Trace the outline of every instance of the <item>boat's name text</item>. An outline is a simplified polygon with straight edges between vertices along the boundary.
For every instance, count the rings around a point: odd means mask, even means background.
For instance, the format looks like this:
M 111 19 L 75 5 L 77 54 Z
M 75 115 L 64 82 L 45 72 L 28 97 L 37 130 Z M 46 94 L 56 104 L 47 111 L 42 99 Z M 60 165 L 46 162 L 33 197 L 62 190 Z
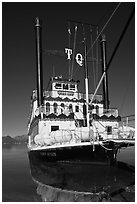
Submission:
M 84 61 L 82 54 L 78 53 L 77 53 L 75 58 L 76 62 L 80 65 L 78 66 L 83 66 L 83 59 Z M 67 55 L 67 59 L 70 60 L 71 60 L 72 50 L 73 49 L 65 48 L 65 52 Z

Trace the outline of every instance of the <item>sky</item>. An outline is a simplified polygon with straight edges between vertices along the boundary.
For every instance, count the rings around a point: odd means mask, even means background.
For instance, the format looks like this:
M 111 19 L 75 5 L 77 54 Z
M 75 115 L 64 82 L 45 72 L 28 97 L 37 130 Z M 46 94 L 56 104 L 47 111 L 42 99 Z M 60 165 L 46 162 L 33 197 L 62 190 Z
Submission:
M 64 53 L 64 49 L 68 46 L 68 34 L 67 30 L 68 20 L 72 20 L 80 22 L 85 22 L 89 24 L 98 25 L 99 33 L 107 21 L 118 4 L 118 2 L 111 2 L 107 3 L 101 2 L 64 2 L 36 2 L 3 2 L 2 5 L 2 136 L 9 135 L 14 137 L 15 136 L 25 134 L 27 133 L 27 125 L 30 112 L 30 99 L 32 92 L 32 90 L 36 88 L 36 72 L 35 43 L 34 20 L 37 15 L 42 21 L 42 38 L 43 60 L 43 72 L 44 88 L 46 89 L 49 79 L 53 73 L 53 65 L 54 69 L 55 75 L 63 75 L 63 77 L 68 78 L 68 64 L 67 57 L 63 57 L 46 54 L 45 50 L 58 50 Z M 110 66 L 108 71 L 109 93 L 110 107 L 119 109 L 120 116 L 135 115 L 135 18 L 133 17 Z M 134 6 L 133 2 L 122 2 L 103 32 L 106 36 L 107 42 L 107 61 L 109 61 L 123 29 L 131 13 Z M 80 80 L 80 90 L 83 91 L 84 83 L 84 69 L 79 67 L 74 62 L 74 79 Z M 94 93 L 93 78 L 93 64 L 88 62 L 89 80 L 89 92 Z M 78 26 L 76 46 L 76 51 L 81 53 L 81 25 L 77 24 Z M 73 49 L 74 31 L 75 23 L 70 23 L 71 34 L 71 46 Z M 88 43 L 87 47 L 90 48 L 90 36 L 88 32 L 89 27 L 85 25 L 85 29 Z M 99 65 L 98 81 L 101 76 L 101 69 Z M 101 95 L 102 89 L 100 86 L 99 92 Z M 90 51 L 89 56 L 92 55 Z

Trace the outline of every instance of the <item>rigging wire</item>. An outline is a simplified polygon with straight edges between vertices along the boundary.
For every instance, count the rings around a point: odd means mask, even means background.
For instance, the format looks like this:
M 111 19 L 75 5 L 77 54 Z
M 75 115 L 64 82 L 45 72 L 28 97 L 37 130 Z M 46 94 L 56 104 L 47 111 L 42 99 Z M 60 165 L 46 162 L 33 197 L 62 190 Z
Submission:
M 132 11 L 132 13 L 131 13 L 129 18 L 125 26 L 124 27 L 124 28 L 121 35 L 115 48 L 107 65 L 107 67 L 106 72 L 107 72 L 109 68 L 113 58 L 114 58 L 114 54 L 115 55 L 118 48 L 124 35 L 126 31 L 133 16 L 135 11 L 135 7 Z M 99 88 L 102 81 L 105 75 L 105 72 L 104 72 L 99 82 L 94 94 L 92 98 L 92 101 L 94 97 L 98 90 L 98 88 Z
M 118 4 L 109 18 L 103 27 L 95 40 L 92 45 L 89 49 L 87 53 L 87 56 L 88 54 L 98 39 L 108 24 L 117 10 L 119 7 L 121 3 L 120 1 Z
M 99 79 L 99 76 L 98 78 L 99 72 L 98 74 L 99 70 L 98 72 L 99 68 L 99 64 L 98 53 L 98 41 L 97 39 L 96 46 L 96 83 Z M 98 37 L 98 25 L 96 28 L 96 34 Z
M 110 21 L 119 7 L 121 3 L 120 1 L 116 7 L 107 21 L 97 36 L 92 45 L 87 52 L 87 56 L 88 55 L 90 51 L 98 40 L 104 30 L 107 26 Z M 78 65 L 75 72 L 75 74 L 78 69 L 79 67 Z M 97 27 L 98 27 L 98 26 L 97 25 Z M 98 32 L 97 31 L 97 33 L 98 33 Z
M 109 61 L 107 67 L 108 65 L 107 70 L 110 65 L 115 54 L 117 50 L 124 35 L 126 31 L 133 16 L 135 11 L 135 7 L 134 7 L 127 22 L 126 25 L 125 25 L 121 35 L 115 48 Z
M 109 15 L 112 11 L 114 7 L 112 4 L 112 6 L 108 5 L 110 6 L 106 9 L 106 11 L 101 17 L 97 24 L 98 25 L 99 25 L 103 24 L 103 20 L 108 18 Z M 118 2 L 113 2 L 116 4 Z
M 96 81 L 95 70 L 94 61 L 92 62 L 93 66 L 93 72 L 94 86 L 94 90 L 96 87 Z M 92 29 L 90 25 L 90 31 L 91 43 L 91 47 L 93 42 L 92 35 Z M 94 58 L 93 47 L 92 47 L 91 51 L 91 55 L 92 59 Z
M 73 51 L 72 64 L 71 77 L 72 80 L 73 75 L 74 61 L 75 54 L 76 40 L 77 29 L 77 25 L 76 23 L 75 28 L 74 38 Z
M 68 22 L 68 45 L 70 50 L 70 41 L 71 33 L 70 26 L 70 22 Z M 71 60 L 69 60 L 69 81 L 71 77 L 70 74 L 71 70 L 70 72 L 71 66 Z

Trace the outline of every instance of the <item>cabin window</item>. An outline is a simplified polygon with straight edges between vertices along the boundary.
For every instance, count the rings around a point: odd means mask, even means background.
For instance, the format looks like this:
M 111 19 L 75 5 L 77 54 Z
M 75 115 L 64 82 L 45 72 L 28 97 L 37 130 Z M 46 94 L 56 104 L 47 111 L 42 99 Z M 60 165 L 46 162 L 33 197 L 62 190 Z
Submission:
M 61 103 L 61 113 L 65 112 L 64 111 L 64 105 L 65 104 Z
M 46 114 L 49 114 L 50 112 L 50 103 L 47 102 L 46 105 Z
M 73 108 L 71 103 L 69 106 L 69 112 L 72 113 L 73 112 Z
M 60 83 L 56 83 L 55 86 L 56 89 L 62 89 L 62 84 Z
M 96 109 L 96 113 L 98 116 L 99 112 L 99 106 L 97 104 Z
M 68 84 L 63 84 L 63 89 L 68 90 Z
M 74 84 L 70 84 L 70 90 L 75 90 L 75 85 Z
M 112 134 L 112 126 L 108 126 L 106 127 L 107 129 L 107 133 L 108 135 Z
M 79 112 L 79 106 L 76 105 L 75 107 L 75 111 L 78 112 Z
M 86 116 L 87 112 L 85 103 L 83 106 L 83 115 Z
M 57 114 L 57 107 L 58 107 L 57 103 L 54 103 L 53 105 L 54 113 Z
M 59 126 L 51 126 L 51 131 L 55 131 L 59 130 Z

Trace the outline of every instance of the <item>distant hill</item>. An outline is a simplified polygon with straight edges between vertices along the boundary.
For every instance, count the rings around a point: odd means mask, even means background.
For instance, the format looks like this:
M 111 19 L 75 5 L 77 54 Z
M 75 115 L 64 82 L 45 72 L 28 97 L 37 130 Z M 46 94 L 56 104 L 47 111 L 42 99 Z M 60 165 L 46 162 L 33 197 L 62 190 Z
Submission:
M 4 136 L 6 137 L 2 137 L 2 144 L 15 144 L 16 142 L 17 141 L 13 138 L 9 136 Z
M 15 136 L 14 139 L 19 142 L 24 143 L 28 142 L 28 135 L 22 135 L 20 136 Z
M 28 136 L 26 135 L 23 135 L 19 136 L 15 136 L 14 138 L 10 136 L 6 136 L 2 137 L 2 144 L 14 144 L 27 143 L 28 140 Z

